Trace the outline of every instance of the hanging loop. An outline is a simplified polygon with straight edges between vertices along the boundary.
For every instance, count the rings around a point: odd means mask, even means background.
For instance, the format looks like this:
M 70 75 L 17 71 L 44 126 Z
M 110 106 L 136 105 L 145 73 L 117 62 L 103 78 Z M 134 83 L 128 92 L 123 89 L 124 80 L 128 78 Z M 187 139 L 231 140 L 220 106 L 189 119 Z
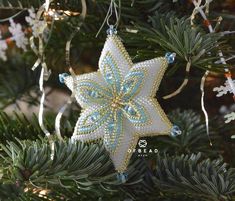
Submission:
M 105 23 L 108 25 L 109 29 L 107 30 L 107 34 L 110 35 L 115 34 L 117 33 L 116 29 L 117 30 L 119 24 L 121 12 L 121 0 L 118 0 L 119 3 L 117 4 L 115 0 L 111 0 L 108 11 L 107 12 L 106 16 L 101 26 L 96 35 L 96 37 L 98 36 L 103 27 L 104 27 Z M 116 19 L 115 23 L 112 23 L 110 22 L 111 18 L 114 14 Z
M 119 21 L 119 17 L 120 17 L 118 13 L 118 6 L 115 1 L 116 0 L 111 0 L 110 6 L 109 8 L 107 20 L 106 22 L 109 27 L 110 27 L 112 24 L 114 28 L 117 28 L 118 26 Z M 112 17 L 113 13 L 114 13 L 116 20 L 116 22 L 114 24 L 110 23 L 110 18 Z

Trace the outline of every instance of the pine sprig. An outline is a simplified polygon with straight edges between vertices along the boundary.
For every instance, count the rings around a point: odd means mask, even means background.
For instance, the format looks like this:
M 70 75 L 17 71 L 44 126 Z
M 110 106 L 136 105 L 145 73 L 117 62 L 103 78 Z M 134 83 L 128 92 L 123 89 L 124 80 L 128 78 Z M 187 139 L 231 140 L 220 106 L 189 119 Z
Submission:
M 0 143 L 5 144 L 7 140 L 8 141 L 12 141 L 16 142 L 16 138 L 23 140 L 35 140 L 43 136 L 42 132 L 38 124 L 38 121 L 36 116 L 35 115 L 29 120 L 25 115 L 21 114 L 17 114 L 10 116 L 3 112 L 1 112 L 0 115 Z
M 198 26 L 194 27 L 190 24 L 190 20 L 186 18 L 179 18 L 173 13 L 169 13 L 164 15 L 156 12 L 155 15 L 149 17 L 151 25 L 146 28 L 143 26 L 137 26 L 146 34 L 145 36 L 146 40 L 151 42 L 160 46 L 167 51 L 174 52 L 178 55 L 178 59 L 185 62 L 190 62 L 194 66 L 205 69 L 212 66 L 207 66 L 212 63 L 220 57 L 216 56 L 217 46 L 222 43 L 218 41 L 222 38 L 222 34 L 218 33 L 206 33 Z M 216 69 L 215 65 L 212 67 Z M 216 67 L 219 68 L 219 66 Z
M 13 184 L 17 182 L 21 187 L 30 189 L 34 188 L 49 189 L 58 186 L 65 188 L 70 188 L 76 186 L 78 192 L 91 190 L 94 188 L 98 188 L 105 187 L 105 189 L 112 191 L 112 188 L 116 189 L 122 184 L 116 178 L 116 172 L 115 172 L 111 161 L 107 153 L 101 144 L 91 144 L 87 145 L 79 142 L 77 143 L 73 143 L 68 140 L 64 142 L 58 141 L 53 142 L 54 148 L 54 152 L 52 151 L 51 144 L 47 140 L 27 141 L 17 141 L 19 143 L 9 142 L 5 145 L 1 145 L 2 152 L 1 156 L 3 160 L 1 169 L 3 170 L 3 176 L 2 181 Z M 127 171 L 128 175 L 128 182 L 121 187 L 124 187 L 130 185 L 134 185 L 143 182 L 147 189 L 147 185 L 142 181 L 147 167 L 145 163 L 140 160 L 136 160 L 132 162 Z
M 157 165 L 155 173 L 156 179 L 155 183 L 159 188 L 168 193 L 170 192 L 175 195 L 183 194 L 187 194 L 191 196 L 206 200 L 228 200 L 234 194 L 235 190 L 235 168 L 228 168 L 226 164 L 220 159 L 213 160 L 207 159 L 201 161 L 201 155 L 200 153 L 196 155 L 185 155 L 170 157 L 166 155 L 162 158 L 159 154 L 157 160 Z

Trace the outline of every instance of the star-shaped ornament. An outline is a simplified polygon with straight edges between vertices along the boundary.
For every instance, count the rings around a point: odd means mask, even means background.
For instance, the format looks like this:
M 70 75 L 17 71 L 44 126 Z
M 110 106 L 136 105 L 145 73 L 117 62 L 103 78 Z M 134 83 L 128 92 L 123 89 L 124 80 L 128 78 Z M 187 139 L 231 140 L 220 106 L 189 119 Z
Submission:
M 111 32 L 108 36 L 99 60 L 99 69 L 97 72 L 75 76 L 62 76 L 62 80 L 73 92 L 77 101 L 83 109 L 76 125 L 72 138 L 78 140 L 85 142 L 96 140 L 102 138 L 105 146 L 110 155 L 115 167 L 118 172 L 123 173 L 126 169 L 131 156 L 133 152 L 131 150 L 135 148 L 139 138 L 147 136 L 169 135 L 170 134 L 176 135 L 180 133 L 179 129 L 171 124 L 168 118 L 155 98 L 156 92 L 158 88 L 169 62 L 174 61 L 174 54 L 170 54 L 166 57 L 161 57 L 134 64 L 131 59 L 118 36 Z

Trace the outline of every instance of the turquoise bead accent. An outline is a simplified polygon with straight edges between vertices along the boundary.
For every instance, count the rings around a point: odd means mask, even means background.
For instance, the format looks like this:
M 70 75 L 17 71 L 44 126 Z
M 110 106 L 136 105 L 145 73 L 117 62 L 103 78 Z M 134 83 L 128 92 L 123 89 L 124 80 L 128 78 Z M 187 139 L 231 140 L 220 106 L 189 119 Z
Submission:
M 125 183 L 127 181 L 128 175 L 127 173 L 118 173 L 117 176 L 117 180 L 122 183 Z
M 124 93 L 128 92 L 133 83 L 133 81 L 131 81 L 126 83 L 122 86 L 122 90 Z
M 90 120 L 93 122 L 97 121 L 97 120 L 100 116 L 99 112 L 95 112 L 92 116 L 91 114 Z
M 101 104 L 106 101 L 105 97 L 112 97 L 111 91 L 109 89 L 107 90 L 101 87 L 98 83 L 90 81 L 91 80 L 87 80 L 83 82 L 82 82 L 77 85 L 76 86 L 76 90 L 78 90 L 79 95 L 79 99 L 83 102 L 87 104 L 96 103 L 101 103 Z
M 130 106 L 126 105 L 125 108 L 124 108 L 127 113 L 131 115 L 135 115 L 136 113 L 136 111 Z
M 112 133 L 114 131 L 115 125 L 114 123 L 111 123 L 108 125 L 108 129 L 109 133 Z
M 121 73 L 118 68 L 117 64 L 111 55 L 111 53 L 110 53 L 106 55 L 102 63 L 101 64 L 101 68 L 102 68 L 104 73 L 104 77 L 106 81 L 111 87 L 112 89 L 114 88 L 119 91 L 121 87 L 121 83 L 122 79 Z
M 108 81 L 112 81 L 113 77 L 111 73 L 110 72 L 106 74 L 106 77 Z
M 176 53 L 173 53 L 169 52 L 165 54 L 165 57 L 170 65 L 171 64 L 174 62 L 176 55 Z
M 144 81 L 145 73 L 137 70 L 136 70 L 131 72 L 125 77 L 125 81 L 124 84 L 123 84 L 121 89 L 124 94 L 123 99 L 126 103 L 127 102 L 133 98 L 138 92 L 139 94 L 139 89 L 143 86 L 141 86 Z
M 99 97 L 99 93 L 95 91 L 88 91 L 88 95 L 94 98 L 98 98 Z
M 108 30 L 107 31 L 107 35 L 113 35 L 117 34 L 117 31 L 115 27 L 113 26 L 115 25 L 110 25 Z
M 178 126 L 174 125 L 171 130 L 171 136 L 175 137 L 182 134 L 182 132 Z
M 59 74 L 59 79 L 60 83 L 64 84 L 65 77 L 69 76 L 69 74 L 67 73 L 61 73 L 63 74 Z

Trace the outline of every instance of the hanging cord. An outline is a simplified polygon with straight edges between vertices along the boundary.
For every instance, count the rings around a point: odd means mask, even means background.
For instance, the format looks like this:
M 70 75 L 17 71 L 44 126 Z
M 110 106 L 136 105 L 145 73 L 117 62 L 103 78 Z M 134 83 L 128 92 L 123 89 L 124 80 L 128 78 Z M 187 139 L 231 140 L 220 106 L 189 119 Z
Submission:
M 112 28 L 117 29 L 120 21 L 121 11 L 121 0 L 117 1 L 119 2 L 118 5 L 116 4 L 115 0 L 111 0 L 108 11 L 104 20 L 101 26 L 96 35 L 97 38 L 98 36 L 105 24 L 105 23 L 110 27 L 114 27 Z M 112 17 L 113 13 L 114 12 L 116 20 L 115 24 L 113 26 L 110 22 L 110 18 Z
M 205 107 L 205 103 L 204 99 L 205 93 L 205 85 L 206 79 L 210 72 L 211 71 L 207 70 L 201 79 L 200 89 L 201 91 L 201 108 L 204 114 L 206 125 L 206 130 L 210 145 L 211 147 L 212 145 L 212 143 L 210 138 L 209 121 L 208 113 Z M 207 18 L 204 12 L 200 6 L 201 2 L 202 1 L 197 2 L 194 0 L 191 2 L 194 4 L 195 8 L 192 15 L 191 20 L 191 24 L 192 22 L 192 20 L 197 12 L 199 12 L 205 21 Z M 214 31 L 211 25 L 209 24 L 208 28 L 211 33 L 214 32 Z
M 81 20 L 79 24 L 74 31 L 70 36 L 69 40 L 66 42 L 65 53 L 66 65 L 68 68 L 73 80 L 73 82 L 74 84 L 75 83 L 76 75 L 71 65 L 70 58 L 70 49 L 72 40 L 77 33 L 79 32 L 87 13 L 87 9 L 86 0 L 81 0 L 82 6 L 82 11 L 80 15 Z M 75 85 L 73 84 L 73 88 L 72 93 L 70 97 L 66 103 L 61 107 L 56 117 L 55 122 L 55 132 L 57 136 L 60 140 L 63 140 L 61 133 L 60 124 L 61 126 L 61 119 L 63 115 L 63 114 L 66 110 L 72 103 L 74 99 L 75 95 L 74 94 L 75 89 Z M 61 76 L 60 74 L 61 80 L 65 79 L 63 77 L 63 73 Z
M 209 121 L 208 114 L 205 107 L 204 98 L 205 93 L 204 88 L 204 84 L 205 86 L 206 79 L 210 72 L 210 71 L 207 70 L 203 76 L 201 80 L 200 88 L 201 92 L 201 107 L 205 117 L 206 126 L 206 130 L 210 145 L 211 146 L 212 146 L 212 142 L 209 134 Z
M 48 69 L 45 60 L 44 50 L 43 37 L 43 33 L 46 27 L 46 25 L 45 25 L 39 34 L 38 39 L 38 41 L 39 47 L 37 48 L 34 42 L 35 37 L 34 39 L 33 35 L 30 39 L 30 44 L 31 48 L 38 57 L 37 61 L 34 64 L 32 68 L 32 70 L 35 70 L 41 63 L 42 69 L 41 67 L 41 72 L 39 80 L 39 87 L 42 94 L 40 101 L 40 104 L 38 118 L 39 124 L 42 130 L 48 138 L 50 135 L 50 133 L 46 128 L 43 122 L 44 116 L 43 118 L 44 110 L 45 93 L 44 86 L 44 81 L 48 80 L 51 73 Z M 36 15 L 36 20 L 40 21 L 40 19 L 45 11 L 48 11 L 51 0 L 46 0 L 46 1 L 39 9 Z
M 22 9 L 22 10 L 11 16 L 3 19 L 0 19 L 0 22 L 8 22 L 9 20 L 14 18 L 18 16 L 25 11 L 27 11 L 27 9 Z
M 46 128 L 43 121 L 44 119 L 44 109 L 45 95 L 46 97 L 44 86 L 44 81 L 46 81 L 49 79 L 51 72 L 47 67 L 45 60 L 45 57 L 44 52 L 45 48 L 43 39 L 43 35 L 44 31 L 47 26 L 47 23 L 44 24 L 38 35 L 38 49 L 34 42 L 35 38 L 37 37 L 32 36 L 30 39 L 30 44 L 31 48 L 37 56 L 38 57 L 37 61 L 33 64 L 32 70 L 35 70 L 41 63 L 41 71 L 39 81 L 39 87 L 42 95 L 41 95 L 39 111 L 38 116 L 38 120 L 40 127 L 46 136 L 48 137 L 51 149 L 51 160 L 55 159 L 54 158 L 55 150 L 55 144 L 51 137 L 50 133 Z M 52 0 L 46 0 L 46 1 L 39 9 L 36 15 L 36 16 L 35 20 L 40 21 L 41 17 L 43 17 L 43 14 L 49 10 L 49 6 Z M 52 30 L 54 22 L 53 20 L 52 25 L 49 36 L 50 38 Z
M 187 84 L 189 80 L 189 75 L 191 67 L 191 61 L 188 61 L 186 65 L 185 72 L 186 73 L 183 83 L 181 84 L 179 88 L 170 94 L 163 97 L 163 99 L 168 99 L 173 97 L 180 93 Z

